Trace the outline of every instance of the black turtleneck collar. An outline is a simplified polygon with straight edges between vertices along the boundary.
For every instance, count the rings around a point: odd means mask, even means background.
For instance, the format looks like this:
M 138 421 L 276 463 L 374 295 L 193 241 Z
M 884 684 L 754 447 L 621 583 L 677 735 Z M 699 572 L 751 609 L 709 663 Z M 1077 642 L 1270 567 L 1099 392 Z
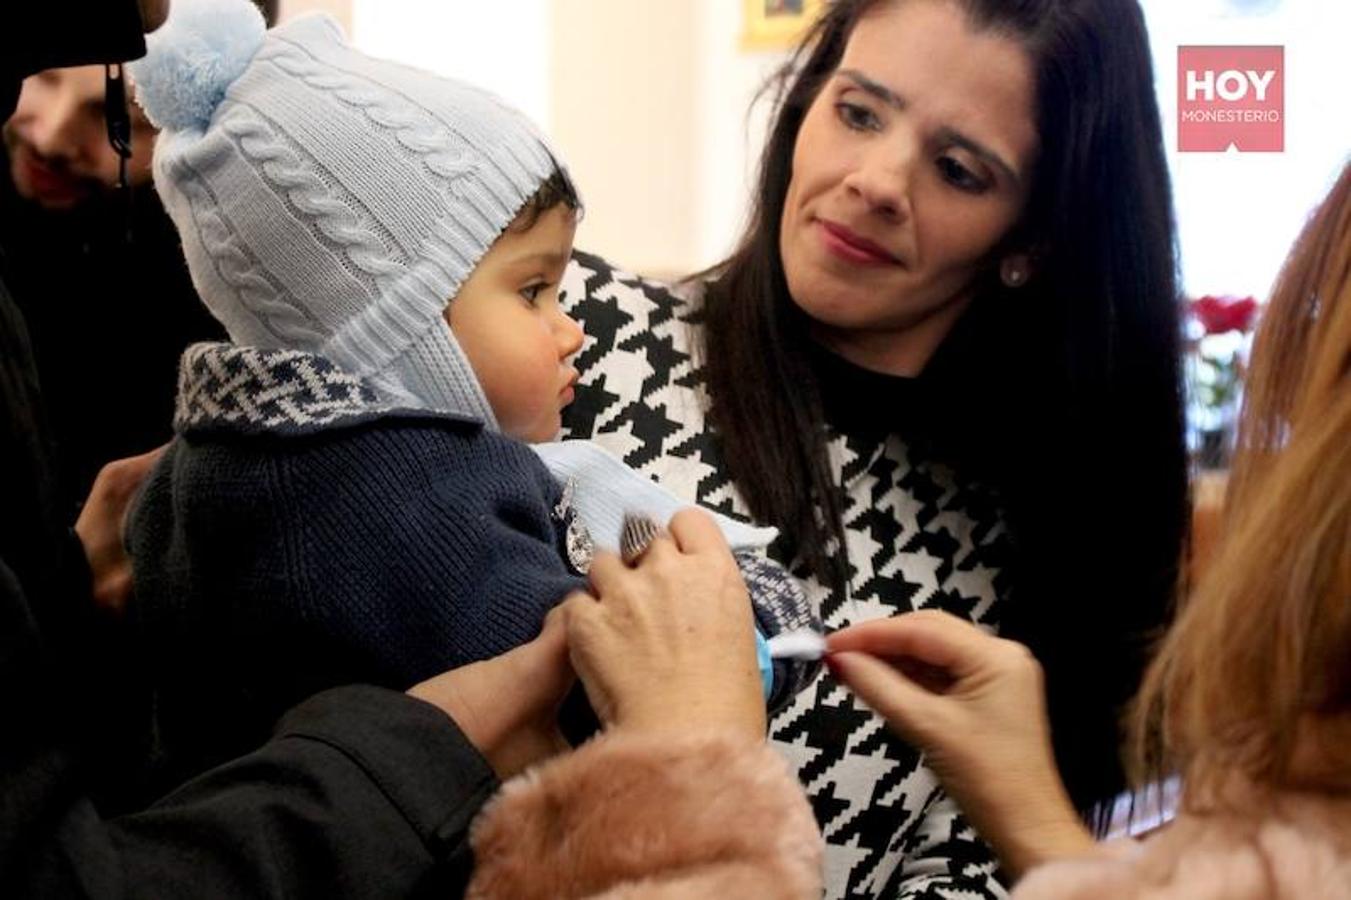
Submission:
M 845 435 L 879 439 L 895 432 L 908 439 L 922 435 L 925 429 L 928 385 L 923 377 L 895 375 L 873 371 L 853 363 L 817 342 L 812 342 L 808 356 L 815 375 L 826 421 L 835 429 Z
M 826 421 L 844 435 L 879 441 L 891 433 L 903 438 L 912 452 L 953 465 L 977 477 L 990 477 L 998 459 L 990 456 L 992 436 L 1009 436 L 1008 384 L 997 384 L 1007 362 L 1007 349 L 999 346 L 998 308 L 978 303 L 967 310 L 921 372 L 915 376 L 889 375 L 861 367 L 813 341 L 807 355 L 816 378 Z

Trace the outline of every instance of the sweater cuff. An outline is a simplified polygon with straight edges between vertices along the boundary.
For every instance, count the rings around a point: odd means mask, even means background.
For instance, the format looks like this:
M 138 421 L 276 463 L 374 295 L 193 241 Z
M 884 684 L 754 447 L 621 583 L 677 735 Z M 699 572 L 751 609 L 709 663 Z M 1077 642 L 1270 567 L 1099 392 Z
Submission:
M 351 759 L 396 807 L 426 843 L 435 858 L 441 859 L 461 845 L 472 818 L 500 784 L 489 764 L 448 715 L 432 705 L 399 692 L 367 686 L 351 686 L 324 691 L 296 707 L 282 718 L 276 729 L 277 738 L 296 737 L 323 742 Z

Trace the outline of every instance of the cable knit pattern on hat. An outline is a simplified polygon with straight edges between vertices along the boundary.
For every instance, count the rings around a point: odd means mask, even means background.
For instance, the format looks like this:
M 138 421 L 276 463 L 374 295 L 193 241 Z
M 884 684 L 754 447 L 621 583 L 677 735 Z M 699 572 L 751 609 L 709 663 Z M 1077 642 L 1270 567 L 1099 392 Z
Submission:
M 336 22 L 325 16 L 303 17 L 264 34 L 241 0 L 176 0 L 168 24 L 150 38 L 148 56 L 130 68 L 149 118 L 165 128 L 155 152 L 155 183 L 181 235 L 193 280 L 203 300 L 237 344 L 323 355 L 399 406 L 464 414 L 495 428 L 495 419 L 471 367 L 442 314 L 478 262 L 541 184 L 561 167 L 541 136 L 526 118 L 478 88 L 358 53 L 347 45 Z
M 188 181 L 183 184 L 184 194 L 193 200 L 189 207 L 193 227 L 218 249 L 210 261 L 215 277 L 230 287 L 244 307 L 267 332 L 266 347 L 307 346 L 322 342 L 322 337 L 313 320 L 279 285 L 267 279 L 256 259 L 240 241 L 235 240 L 235 234 L 221 216 L 214 199 L 204 185 Z M 195 274 L 194 281 L 201 281 Z

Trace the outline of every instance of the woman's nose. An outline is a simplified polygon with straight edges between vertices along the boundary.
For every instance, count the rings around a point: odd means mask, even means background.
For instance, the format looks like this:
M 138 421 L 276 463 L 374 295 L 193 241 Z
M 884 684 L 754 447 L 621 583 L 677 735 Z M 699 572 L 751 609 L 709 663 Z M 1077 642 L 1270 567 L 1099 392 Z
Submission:
M 895 220 L 903 220 L 910 216 L 911 202 L 910 197 L 917 154 L 895 141 L 879 142 L 860 158 L 856 166 L 845 179 L 845 185 L 849 192 L 864 202 L 871 211 Z

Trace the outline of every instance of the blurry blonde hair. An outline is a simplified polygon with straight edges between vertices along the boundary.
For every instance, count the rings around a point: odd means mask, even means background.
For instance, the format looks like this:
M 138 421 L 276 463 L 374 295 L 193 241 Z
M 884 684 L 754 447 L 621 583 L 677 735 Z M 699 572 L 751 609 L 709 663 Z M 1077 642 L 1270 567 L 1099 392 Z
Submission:
M 1151 778 L 1172 770 L 1183 775 L 1189 809 L 1209 804 L 1234 774 L 1262 787 L 1325 786 L 1296 771 L 1296 739 L 1316 717 L 1351 714 L 1351 165 L 1346 166 L 1329 196 L 1307 224 L 1283 268 L 1257 334 L 1226 506 L 1225 532 L 1220 549 L 1186 601 L 1146 675 L 1133 712 L 1134 755 L 1139 775 Z M 1342 747 L 1342 770 L 1351 768 L 1351 748 Z

